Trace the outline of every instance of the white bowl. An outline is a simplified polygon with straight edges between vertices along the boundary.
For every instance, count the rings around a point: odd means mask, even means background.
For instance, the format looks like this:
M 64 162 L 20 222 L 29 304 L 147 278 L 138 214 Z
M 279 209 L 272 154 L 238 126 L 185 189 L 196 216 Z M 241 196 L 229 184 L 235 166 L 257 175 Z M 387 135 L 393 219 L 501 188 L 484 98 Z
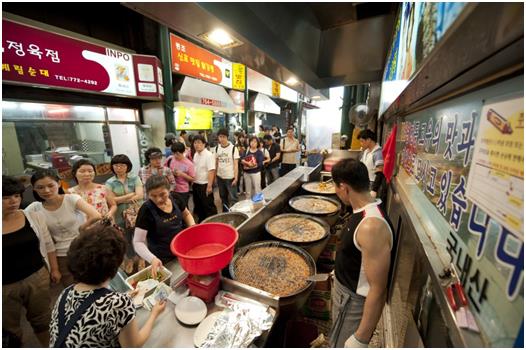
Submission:
M 183 298 L 180 302 L 178 302 L 175 308 L 175 314 L 178 320 L 184 324 L 189 325 L 194 325 L 198 324 L 206 317 L 207 313 L 207 308 L 205 303 L 200 299 L 193 296 Z

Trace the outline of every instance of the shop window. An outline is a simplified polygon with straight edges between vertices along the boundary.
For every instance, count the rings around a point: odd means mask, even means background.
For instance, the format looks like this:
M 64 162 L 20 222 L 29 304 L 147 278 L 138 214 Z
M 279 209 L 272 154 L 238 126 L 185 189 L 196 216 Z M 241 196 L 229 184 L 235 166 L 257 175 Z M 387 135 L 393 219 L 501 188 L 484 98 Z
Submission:
M 87 121 L 105 121 L 105 115 L 103 107 L 83 106 L 77 106 L 53 104 L 48 104 L 25 102 L 2 101 L 2 114 L 3 120 L 64 120 Z
M 108 120 L 111 121 L 119 121 L 134 122 L 138 122 L 138 111 L 133 109 L 111 108 L 107 108 L 108 116 Z

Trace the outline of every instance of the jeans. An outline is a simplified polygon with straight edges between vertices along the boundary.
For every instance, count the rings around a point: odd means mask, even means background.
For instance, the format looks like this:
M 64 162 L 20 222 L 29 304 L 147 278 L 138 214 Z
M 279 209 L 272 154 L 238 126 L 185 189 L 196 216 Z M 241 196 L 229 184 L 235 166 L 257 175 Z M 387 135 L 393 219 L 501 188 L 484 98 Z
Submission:
M 332 318 L 332 327 L 329 334 L 329 343 L 331 347 L 343 348 L 346 341 L 358 328 L 362 318 L 365 301 L 366 298 L 353 292 L 339 282 L 335 276 L 331 294 L 332 310 L 331 314 Z
M 237 186 L 232 186 L 233 179 L 224 179 L 218 176 L 217 178 L 217 182 L 219 190 L 220 197 L 222 202 L 223 208 L 230 208 L 233 204 L 237 202 L 238 199 L 237 194 Z
M 279 167 L 276 167 L 272 168 L 268 168 L 265 170 L 265 174 L 267 179 L 267 185 L 269 185 L 276 180 L 279 176 Z

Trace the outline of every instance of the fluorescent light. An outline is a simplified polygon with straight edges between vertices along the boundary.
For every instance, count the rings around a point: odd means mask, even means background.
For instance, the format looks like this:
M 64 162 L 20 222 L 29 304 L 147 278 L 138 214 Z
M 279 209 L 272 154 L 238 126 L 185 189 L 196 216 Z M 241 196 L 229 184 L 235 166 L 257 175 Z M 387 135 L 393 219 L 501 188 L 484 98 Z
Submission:
M 319 99 L 322 97 L 318 95 L 314 95 L 316 96 L 312 96 L 312 99 Z
M 20 106 L 21 109 L 28 111 L 41 111 L 45 108 L 44 105 L 40 104 L 32 103 L 21 103 Z
M 294 77 L 289 78 L 286 82 L 286 84 L 290 85 L 294 85 L 298 83 L 298 80 Z
M 100 108 L 98 107 L 80 106 L 75 106 L 73 107 L 76 112 L 94 112 Z
M 69 108 L 60 108 L 56 109 L 53 109 L 48 111 L 49 114 L 53 114 L 64 113 L 69 112 Z
M 222 29 L 216 29 L 209 33 L 208 38 L 212 41 L 216 43 L 221 46 L 231 45 L 234 41 L 231 36 L 227 32 Z
M 7 101 L 3 101 L 2 104 L 2 109 L 14 109 L 18 108 L 18 103 L 14 102 Z

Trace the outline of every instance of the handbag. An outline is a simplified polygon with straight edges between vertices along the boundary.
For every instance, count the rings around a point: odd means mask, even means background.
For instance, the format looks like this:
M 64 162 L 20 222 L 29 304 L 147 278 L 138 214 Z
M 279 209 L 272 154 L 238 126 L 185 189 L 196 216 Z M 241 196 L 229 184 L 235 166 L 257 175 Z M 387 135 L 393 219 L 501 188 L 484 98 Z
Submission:
M 132 204 L 129 204 L 128 208 L 124 209 L 122 213 L 126 228 L 134 228 L 140 207 L 140 204 L 136 201 L 138 200 L 132 200 Z

